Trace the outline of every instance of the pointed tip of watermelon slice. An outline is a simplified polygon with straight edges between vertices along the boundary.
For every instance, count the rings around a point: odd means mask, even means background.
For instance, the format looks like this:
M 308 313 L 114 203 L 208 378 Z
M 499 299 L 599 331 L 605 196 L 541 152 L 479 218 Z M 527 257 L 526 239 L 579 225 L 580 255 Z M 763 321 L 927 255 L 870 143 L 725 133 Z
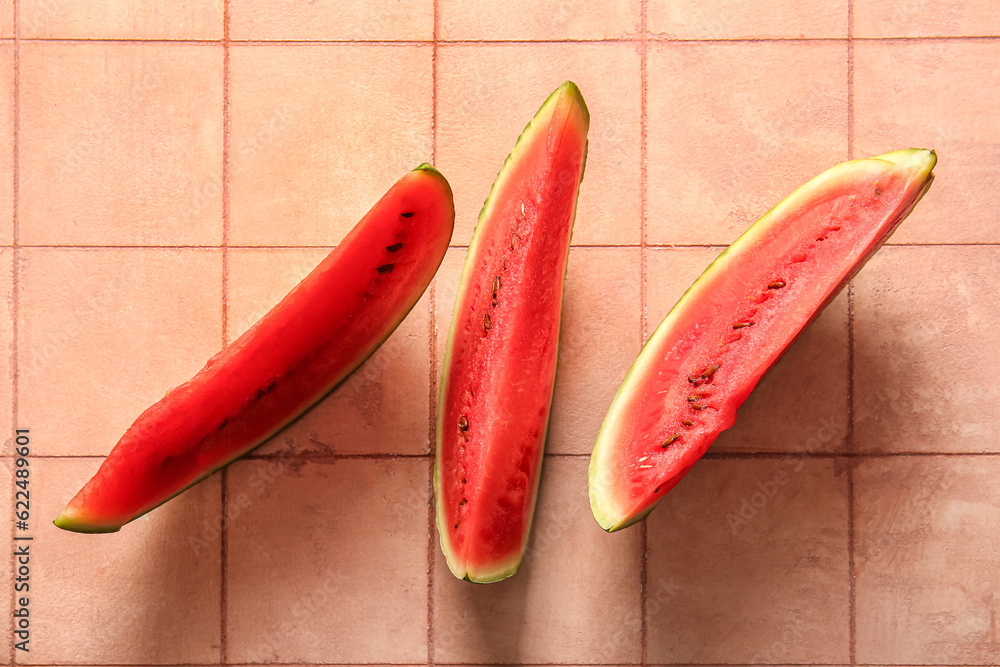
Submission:
M 580 108 L 585 123 L 589 125 L 590 117 L 589 110 L 582 94 L 578 86 L 572 80 L 567 80 L 556 89 L 550 96 L 560 98 L 564 97 L 568 98 Z
M 119 525 L 113 525 L 101 524 L 87 519 L 75 512 L 70 507 L 66 507 L 53 522 L 59 528 L 72 532 L 93 534 L 98 533 L 108 533 L 117 532 L 122 527 Z
M 937 153 L 932 149 L 910 148 L 890 152 L 871 158 L 889 162 L 899 169 L 912 172 L 912 179 L 924 180 L 929 177 L 937 161 Z
M 428 171 L 436 173 L 440 175 L 440 171 L 430 163 L 424 161 L 411 171 Z

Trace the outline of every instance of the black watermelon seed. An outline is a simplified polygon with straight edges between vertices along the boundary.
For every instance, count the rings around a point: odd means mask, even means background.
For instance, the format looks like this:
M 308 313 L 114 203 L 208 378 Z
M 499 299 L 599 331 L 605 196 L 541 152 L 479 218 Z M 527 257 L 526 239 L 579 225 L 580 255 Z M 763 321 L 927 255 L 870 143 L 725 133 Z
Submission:
M 768 289 L 778 289 L 783 288 L 786 284 L 783 280 L 778 280 L 772 282 L 768 284 Z
M 402 248 L 403 247 L 403 243 L 396 243 L 394 244 L 386 247 L 386 250 L 390 252 L 396 252 Z
M 410 218 L 416 213 L 412 211 L 410 212 L 405 212 L 401 213 L 401 216 L 405 218 Z
M 680 434 L 674 434 L 662 443 L 661 447 L 666 448 L 680 438 Z
M 459 429 L 464 432 L 468 430 L 469 426 L 469 422 L 466 416 L 461 416 L 458 422 Z
M 394 267 L 392 263 L 377 267 L 378 274 L 386 274 L 391 273 Z

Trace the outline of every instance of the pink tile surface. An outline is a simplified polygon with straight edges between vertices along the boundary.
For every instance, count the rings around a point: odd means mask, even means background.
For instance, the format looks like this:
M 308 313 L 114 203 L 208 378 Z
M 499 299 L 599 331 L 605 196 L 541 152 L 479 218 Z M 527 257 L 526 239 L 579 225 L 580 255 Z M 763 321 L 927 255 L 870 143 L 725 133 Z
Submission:
M 36 459 L 31 462 L 32 513 L 35 518 L 31 525 L 30 591 L 32 619 L 30 653 L 18 653 L 19 664 L 164 664 L 217 662 L 220 657 L 221 572 L 220 482 L 216 475 L 184 495 L 111 535 L 85 535 L 61 531 L 50 523 L 77 489 L 95 472 L 102 459 L 95 457 Z M 37 442 L 45 434 L 31 430 Z
M 637 277 L 641 273 L 640 252 L 635 248 L 577 248 L 571 249 L 563 303 L 558 368 L 547 442 L 547 451 L 555 453 L 590 454 L 608 406 L 641 347 L 640 297 Z
M 653 35 L 677 39 L 720 40 L 724 39 L 794 38 L 846 38 L 848 33 L 848 3 L 805 3 L 792 0 L 745 0 L 738 2 L 723 0 L 654 0 L 648 4 L 648 27 Z
M 636 35 L 641 29 L 640 3 L 635 0 L 518 0 L 504 3 L 496 3 L 489 0 L 440 0 L 441 38 L 448 40 L 593 40 L 623 38 Z
M 0 245 L 8 245 L 13 242 L 13 171 L 14 167 L 13 152 L 14 108 L 14 78 L 13 61 L 14 51 L 12 43 L 0 44 L 0 97 L 0 146 L 0 186 Z
M 1000 178 L 993 167 L 1000 158 L 1000 123 L 992 110 L 1000 94 L 1000 69 L 982 64 L 1000 61 L 1000 44 L 995 41 L 908 40 L 899 42 L 859 42 L 855 48 L 855 122 L 854 154 L 860 157 L 878 154 L 905 146 L 933 147 L 941 157 L 936 184 L 920 207 L 891 240 L 895 243 L 995 243 L 1000 241 L 996 212 L 1000 202 Z
M 855 532 L 858 630 L 857 660 L 870 663 L 996 664 L 1000 657 L 1000 645 L 996 642 L 997 614 L 994 592 L 1000 583 L 1000 535 L 995 528 L 1000 520 L 1000 500 L 995 480 L 1000 469 L 995 458 L 934 456 L 861 460 L 854 478 L 857 490 Z
M 951 2 L 936 0 L 909 0 L 905 3 L 892 0 L 854 0 L 854 35 L 860 37 L 885 38 L 889 37 L 996 36 L 1000 31 L 1000 18 L 997 14 L 995 5 L 989 0 L 965 0 L 961 2 Z
M 849 660 L 848 499 L 847 467 L 843 461 L 792 456 L 766 460 L 716 460 L 700 462 L 650 517 L 648 528 L 647 614 L 650 662 L 670 664 L 769 663 L 841 663 Z
M 59 0 L 23 0 L 19 5 L 20 14 L 19 32 L 21 37 L 33 38 L 121 39 L 219 40 L 223 35 L 223 0 L 175 0 L 171 2 L 153 3 L 146 0 L 111 0 L 99 3 L 64 2 Z
M 26 42 L 21 48 L 20 98 L 21 102 L 19 185 L 19 242 L 25 244 L 70 245 L 146 245 L 217 244 L 222 238 L 222 47 L 184 44 Z
M 0 286 L 0 349 L 0 400 L 2 512 L 13 512 L 14 428 L 32 429 L 30 529 L 0 532 L 32 536 L 32 652 L 12 649 L 12 558 L 0 563 L 1 615 L 7 619 L 0 663 L 77 665 L 204 664 L 911 665 L 997 663 L 997 397 L 997 173 L 1000 156 L 998 14 L 988 0 L 851 0 L 840 2 L 681 0 L 371 0 L 177 0 L 22 0 L 0 4 Z M 741 409 L 736 423 L 644 524 L 607 536 L 592 518 L 587 497 L 588 454 L 612 396 L 646 337 L 706 265 L 751 222 L 809 178 L 840 161 L 913 145 L 938 149 L 935 187 L 892 239 L 794 345 Z M 567 78 L 580 85 L 591 113 L 589 154 L 569 261 L 557 383 L 533 536 L 525 565 L 511 580 L 485 587 L 456 580 L 445 567 L 431 517 L 435 393 L 464 255 L 481 205 L 519 133 L 549 92 Z M 454 187 L 456 236 L 432 287 L 387 343 L 338 389 L 252 455 L 110 536 L 70 535 L 49 523 L 138 414 L 256 321 L 333 247 L 394 181 L 422 161 L 435 161 Z
M 994 278 L 1000 268 L 1000 251 L 994 246 L 886 247 L 857 278 L 855 306 L 854 406 L 855 440 L 859 450 L 867 452 L 1000 452 L 1000 439 L 994 427 L 1000 411 L 1000 389 L 993 380 L 1000 360 L 1000 343 L 992 331 L 1000 324 L 1000 290 Z
M 733 42 L 725 43 L 656 43 L 650 47 L 648 93 L 648 242 L 670 244 L 729 244 L 761 215 L 811 177 L 847 158 L 847 46 L 841 42 Z M 725 85 L 704 86 L 708 80 L 725 81 Z
M 426 459 L 350 460 L 311 464 L 291 459 L 268 461 L 241 461 L 231 468 L 227 519 L 230 545 L 227 581 L 229 604 L 226 626 L 234 662 L 416 662 L 426 659 L 428 574 L 427 546 L 429 471 Z
M 231 38 L 237 40 L 430 40 L 433 35 L 434 17 L 432 0 L 313 0 L 307 3 L 296 0 L 247 0 L 231 4 Z
M 191 378 L 221 346 L 221 252 L 197 249 L 62 249 L 37 248 L 19 250 L 18 379 L 18 422 L 38 430 L 36 453 L 48 455 L 106 455 L 139 414 L 173 387 Z
M 335 245 L 403 173 L 431 159 L 432 49 L 425 46 L 401 46 L 338 44 L 334 45 L 260 46 L 232 47 L 231 243 L 238 245 Z

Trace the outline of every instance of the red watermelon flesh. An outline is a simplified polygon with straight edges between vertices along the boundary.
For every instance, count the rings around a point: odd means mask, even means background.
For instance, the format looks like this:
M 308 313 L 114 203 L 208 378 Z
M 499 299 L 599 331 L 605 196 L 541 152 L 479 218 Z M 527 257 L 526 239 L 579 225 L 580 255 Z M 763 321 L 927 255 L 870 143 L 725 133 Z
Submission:
M 442 174 L 425 163 L 398 180 L 330 254 L 279 303 L 245 333 L 207 362 L 200 372 L 142 413 L 120 440 L 94 476 L 71 501 L 55 521 L 58 527 L 79 532 L 114 532 L 254 448 L 326 395 L 377 349 L 416 303 L 440 265 L 453 231 L 454 211 L 451 189 Z
M 589 476 L 591 505 L 596 520 L 608 531 L 620 530 L 644 518 L 660 499 L 681 480 L 721 432 L 735 423 L 737 409 L 788 347 L 892 233 L 930 186 L 937 155 L 929 150 L 911 149 L 838 165 L 811 180 L 762 217 L 714 261 L 671 310 L 644 347 L 614 399 L 600 431 L 592 453 Z
M 578 88 L 569 81 L 551 94 L 521 135 L 498 176 L 481 213 L 466 259 L 448 341 L 439 399 L 435 480 L 438 531 L 448 564 L 455 576 L 477 582 L 497 581 L 515 573 L 525 550 L 534 508 L 555 375 L 563 284 L 577 199 L 586 154 L 589 114 Z

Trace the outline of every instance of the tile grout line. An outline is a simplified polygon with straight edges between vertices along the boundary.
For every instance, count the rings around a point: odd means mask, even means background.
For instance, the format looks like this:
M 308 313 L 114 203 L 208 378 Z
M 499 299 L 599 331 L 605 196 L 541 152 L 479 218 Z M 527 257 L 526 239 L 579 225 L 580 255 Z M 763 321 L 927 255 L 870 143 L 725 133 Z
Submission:
M 648 71 L 648 0 L 640 0 L 640 168 L 640 335 L 640 347 L 645 343 L 647 331 L 647 210 L 647 95 Z M 647 522 L 642 522 L 640 534 L 640 643 L 640 663 L 645 666 L 648 662 L 648 621 L 646 615 L 648 596 L 648 529 Z
M 437 323 L 436 319 L 437 299 L 436 287 L 438 282 L 436 276 L 430 286 L 429 302 L 430 314 L 429 323 L 428 448 L 428 499 L 427 514 L 428 534 L 427 567 L 427 662 L 429 666 L 435 664 L 434 630 L 435 626 L 434 592 L 435 588 L 434 568 L 436 525 L 436 510 L 434 500 L 434 464 L 436 452 L 436 426 L 438 362 L 436 352 Z M 436 168 L 438 116 L 438 48 L 440 25 L 440 0 L 433 0 L 432 23 L 431 78 L 432 83 L 431 98 L 431 162 Z
M 144 245 L 140 244 L 118 245 L 33 244 L 18 244 L 17 248 L 22 249 L 60 250 L 71 251 L 122 250 L 218 250 L 221 245 Z M 683 244 L 646 242 L 643 247 L 643 243 L 597 244 L 571 243 L 571 249 L 635 249 L 639 248 L 668 250 L 675 249 L 707 249 L 722 250 L 729 246 L 725 243 L 703 243 Z M 996 248 L 1000 247 L 1000 242 L 902 242 L 888 241 L 884 247 L 897 248 L 960 248 L 975 247 Z M 226 250 L 332 250 L 336 245 L 306 245 L 297 244 L 281 245 L 264 245 L 226 244 Z M 467 250 L 468 246 L 464 244 L 449 244 L 448 249 Z M 13 244 L 0 245 L 0 249 L 13 248 Z
M 262 39 L 229 40 L 231 45 L 256 47 L 279 46 L 346 45 L 388 46 L 433 45 L 433 40 L 407 39 L 330 39 L 326 40 Z M 641 43 L 641 39 L 624 37 L 620 38 L 511 39 L 438 39 L 438 44 L 475 46 L 537 44 L 618 44 Z M 841 37 L 680 38 L 650 34 L 647 41 L 658 43 L 703 44 L 790 43 L 833 43 L 847 41 Z M 102 37 L 98 38 L 64 37 L 32 37 L 21 40 L 32 43 L 97 44 L 158 44 L 204 46 L 220 45 L 221 40 L 207 39 L 146 39 Z M 921 36 L 851 37 L 856 41 L 880 43 L 919 41 L 949 41 L 994 42 L 1000 40 L 1000 35 L 925 35 Z M 15 41 L 11 38 L 1 38 L 0 43 Z
M 706 460 L 780 460 L 790 457 L 797 457 L 821 460 L 826 459 L 864 460 L 900 458 L 1000 458 L 1000 451 L 948 452 L 907 451 L 852 454 L 848 452 L 824 452 L 797 450 L 779 451 L 724 451 L 707 452 L 702 458 Z M 292 457 L 292 461 L 321 462 L 356 460 L 404 460 L 427 459 L 431 456 L 427 453 L 354 453 L 332 454 L 314 451 L 307 451 Z M 84 459 L 103 460 L 107 456 L 102 454 L 34 454 L 33 458 L 45 460 L 63 460 Z M 546 452 L 544 457 L 553 458 L 589 460 L 591 453 Z M 272 461 L 282 459 L 282 453 L 253 454 L 244 455 L 240 460 L 261 461 Z M 13 460 L 13 455 L 0 455 L 0 460 Z
M 19 168 L 20 90 L 19 15 L 20 4 L 19 0 L 12 1 L 13 22 L 13 100 L 12 127 L 13 133 L 12 152 L 12 242 L 11 349 L 11 397 L 12 423 L 14 428 L 18 428 L 19 396 L 19 274 L 20 269 L 18 240 L 19 234 Z M 12 613 L 10 620 L 10 665 L 17 664 L 14 617 Z M 12 465 L 10 493 L 11 508 L 15 507 L 16 493 L 17 488 Z M 15 551 L 12 547 L 10 558 L 12 576 L 17 571 Z M 17 591 L 11 586 L 11 610 L 17 609 Z M 14 536 L 13 526 L 10 537 Z M 16 449 L 12 448 L 12 454 L 16 453 Z
M 229 268 L 230 185 L 231 118 L 230 63 L 230 37 L 231 5 L 230 0 L 223 0 L 223 98 L 222 119 L 223 123 L 222 204 L 222 307 L 221 330 L 223 348 L 228 344 Z M 228 467 L 223 467 L 220 477 L 221 496 L 220 535 L 220 664 L 228 664 L 228 527 L 227 523 L 228 495 Z
M 848 499 L 847 515 L 848 567 L 848 622 L 849 660 L 852 667 L 857 665 L 856 652 L 856 600 L 855 545 L 855 521 L 854 472 L 856 464 L 856 449 L 854 439 L 854 330 L 854 284 L 852 279 L 847 286 L 847 421 L 846 450 L 852 456 L 848 461 L 846 478 Z M 848 18 L 847 31 L 847 148 L 849 160 L 854 158 L 854 46 L 853 39 L 854 17 L 854 0 L 847 0 Z

